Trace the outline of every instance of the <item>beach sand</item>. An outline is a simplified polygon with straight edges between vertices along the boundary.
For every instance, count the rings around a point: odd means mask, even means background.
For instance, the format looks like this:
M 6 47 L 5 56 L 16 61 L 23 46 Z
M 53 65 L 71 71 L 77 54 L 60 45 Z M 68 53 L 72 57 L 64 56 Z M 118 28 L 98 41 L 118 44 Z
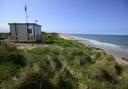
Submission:
M 103 49 L 107 54 L 113 55 L 118 63 L 121 64 L 128 65 L 128 61 L 122 59 L 122 56 L 121 58 L 118 54 L 117 56 L 116 53 L 113 53 L 107 50 L 108 49 Z M 75 38 L 69 35 L 61 34 L 60 33 L 60 38 L 63 38 L 67 40 L 74 40 L 78 41 L 78 39 Z M 89 44 L 84 42 L 83 44 L 84 44 L 91 47 L 102 49 L 102 48 L 100 48 L 96 46 L 92 46 Z M 81 44 L 82 42 L 80 40 L 79 41 Z M 112 53 L 113 54 L 111 54 L 111 53 Z
M 60 38 L 63 38 L 67 40 L 73 40 L 73 38 L 72 37 L 68 35 L 60 34 Z

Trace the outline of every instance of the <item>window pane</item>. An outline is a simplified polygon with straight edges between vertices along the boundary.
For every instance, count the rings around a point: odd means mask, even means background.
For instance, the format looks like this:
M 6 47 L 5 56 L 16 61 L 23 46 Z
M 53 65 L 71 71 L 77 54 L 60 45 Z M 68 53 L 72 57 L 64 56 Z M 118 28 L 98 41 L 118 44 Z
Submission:
M 32 29 L 28 29 L 28 33 L 31 34 L 32 33 Z

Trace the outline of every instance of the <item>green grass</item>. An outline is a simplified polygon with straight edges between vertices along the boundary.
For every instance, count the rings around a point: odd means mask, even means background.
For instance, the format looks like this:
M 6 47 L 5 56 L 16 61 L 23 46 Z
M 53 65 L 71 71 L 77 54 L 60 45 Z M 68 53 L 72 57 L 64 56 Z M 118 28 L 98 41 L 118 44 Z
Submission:
M 127 66 L 122 65 L 118 64 L 115 60 L 111 55 L 107 55 L 103 50 L 94 48 L 88 47 L 78 42 L 70 40 L 66 40 L 61 38 L 55 33 L 53 34 L 46 34 L 42 36 L 42 43 L 44 43 L 48 45 L 44 47 L 41 47 L 30 50 L 23 49 L 26 51 L 24 52 L 23 50 L 19 50 L 12 45 L 0 45 L 0 76 L 0 88 L 3 89 L 128 89 L 128 84 L 127 86 L 128 80 L 128 73 Z

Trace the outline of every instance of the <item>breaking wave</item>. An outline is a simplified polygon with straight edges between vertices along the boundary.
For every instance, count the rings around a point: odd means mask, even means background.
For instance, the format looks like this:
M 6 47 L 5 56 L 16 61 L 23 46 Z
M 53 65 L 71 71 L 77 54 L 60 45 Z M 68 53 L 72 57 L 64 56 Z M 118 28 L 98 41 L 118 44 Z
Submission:
M 106 47 L 110 47 L 119 48 L 121 46 L 117 45 L 114 44 L 101 42 L 96 40 L 83 38 L 74 36 L 71 36 L 74 38 L 81 41 L 92 45 Z M 128 51 L 128 50 L 127 49 L 127 51 Z

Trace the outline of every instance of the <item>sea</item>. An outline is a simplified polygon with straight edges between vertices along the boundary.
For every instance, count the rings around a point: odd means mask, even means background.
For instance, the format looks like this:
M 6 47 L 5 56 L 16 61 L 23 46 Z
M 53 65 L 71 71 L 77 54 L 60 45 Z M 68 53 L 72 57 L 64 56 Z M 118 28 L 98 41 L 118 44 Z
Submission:
M 70 34 L 70 36 L 72 36 L 74 38 L 87 45 L 100 48 L 105 50 L 108 54 L 112 54 L 114 56 L 120 58 L 124 58 L 122 57 L 127 58 L 128 58 L 128 35 L 109 35 L 93 34 Z

